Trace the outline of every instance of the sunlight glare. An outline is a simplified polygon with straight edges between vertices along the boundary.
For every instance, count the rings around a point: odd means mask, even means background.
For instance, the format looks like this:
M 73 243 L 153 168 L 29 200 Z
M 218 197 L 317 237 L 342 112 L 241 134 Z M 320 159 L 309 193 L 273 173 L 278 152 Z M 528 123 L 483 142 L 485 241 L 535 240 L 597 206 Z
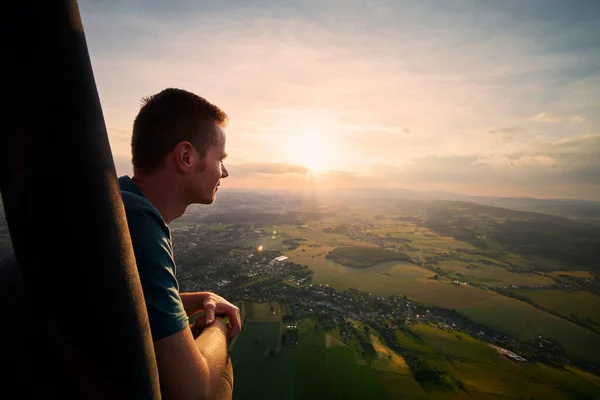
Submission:
M 334 133 L 321 124 L 317 123 L 311 124 L 304 123 L 299 126 L 290 133 L 289 138 L 286 143 L 286 158 L 291 163 L 300 165 L 305 167 L 312 172 L 317 173 L 333 168 L 338 151 L 338 147 L 333 138 Z

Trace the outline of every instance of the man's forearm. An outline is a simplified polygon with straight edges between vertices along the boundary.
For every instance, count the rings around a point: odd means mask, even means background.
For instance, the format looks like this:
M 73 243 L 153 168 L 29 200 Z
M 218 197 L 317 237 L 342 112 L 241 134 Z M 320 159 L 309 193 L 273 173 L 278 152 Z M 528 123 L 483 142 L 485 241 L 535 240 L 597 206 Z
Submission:
M 195 340 L 196 346 L 204 359 L 210 372 L 209 382 L 210 392 L 214 394 L 222 373 L 227 361 L 227 342 L 226 337 L 228 329 L 223 319 L 218 317 L 213 325 L 204 329 L 200 335 Z

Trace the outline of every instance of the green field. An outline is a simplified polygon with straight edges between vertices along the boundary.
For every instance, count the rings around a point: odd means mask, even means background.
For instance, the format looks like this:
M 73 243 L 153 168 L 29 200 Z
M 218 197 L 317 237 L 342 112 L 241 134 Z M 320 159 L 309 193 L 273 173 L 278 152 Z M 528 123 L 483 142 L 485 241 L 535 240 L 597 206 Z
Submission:
M 557 313 L 564 316 L 583 321 L 588 320 L 595 324 L 600 326 L 600 296 L 587 292 L 579 290 L 514 290 L 511 292 L 527 298 L 540 307 Z
M 266 355 L 267 348 L 275 348 L 279 340 L 280 322 L 255 322 L 247 321 L 244 325 L 243 333 L 239 335 L 231 351 L 234 374 L 234 398 L 241 399 L 294 399 L 294 369 L 296 353 L 294 350 L 283 350 L 274 356 Z
M 458 390 L 454 393 L 440 390 L 426 390 L 411 377 L 399 375 L 383 374 L 381 378 L 394 398 L 413 399 L 431 398 L 442 399 L 518 399 L 522 396 L 528 399 L 532 396 L 536 399 L 574 399 L 589 398 L 600 391 L 600 382 L 594 381 L 595 377 L 577 370 L 571 371 L 531 362 L 519 363 L 506 359 L 485 343 L 462 333 L 443 330 L 429 324 L 411 324 L 408 330 L 398 331 L 399 341 L 403 347 L 421 359 L 437 364 L 464 385 L 464 390 Z
M 323 230 L 319 228 L 300 229 L 294 226 L 287 225 L 283 225 L 278 228 L 279 233 L 285 234 L 291 237 L 304 237 L 309 240 L 327 245 L 336 246 L 352 246 L 377 247 L 373 244 L 359 241 L 351 239 L 344 235 L 323 232 Z
M 257 321 L 261 321 L 280 322 L 282 314 L 280 307 L 278 303 L 272 303 L 267 302 L 263 303 L 250 303 L 246 306 L 252 308 L 251 318 L 250 316 L 248 320 Z M 270 310 L 272 306 L 273 311 Z
M 406 262 L 383 262 L 367 268 L 350 268 L 325 258 L 327 254 L 340 246 L 358 245 L 381 252 L 374 245 L 351 240 L 343 235 L 327 233 L 317 228 L 300 228 L 292 226 L 280 226 L 277 231 L 293 237 L 302 237 L 309 239 L 293 250 L 284 251 L 291 261 L 308 266 L 313 272 L 313 283 L 326 283 L 339 290 L 351 288 L 380 295 L 405 294 L 412 299 L 426 304 L 453 309 L 469 307 L 493 297 L 494 293 L 468 286 L 464 287 L 430 279 L 436 273 Z M 457 261 L 440 262 L 442 268 L 476 276 L 475 281 L 495 282 L 501 284 L 519 284 L 542 285 L 555 282 L 551 279 L 541 275 L 512 273 L 500 267 L 494 267 L 480 264 L 481 268 L 467 269 L 467 263 Z M 461 246 L 454 246 L 469 249 L 469 245 L 463 246 L 464 242 L 458 242 L 451 238 L 440 236 L 425 228 L 417 227 L 411 224 L 392 224 L 389 226 L 370 230 L 384 237 L 388 234 L 392 237 L 400 237 L 413 240 L 411 246 L 421 248 L 425 253 L 439 254 L 440 249 L 453 241 Z M 465 258 L 492 260 L 490 256 L 466 254 Z M 416 250 L 415 255 L 425 254 Z
M 496 263 L 500 265 L 524 265 L 528 264 L 528 260 L 523 255 L 502 250 L 494 249 L 486 249 L 476 248 L 471 250 L 467 249 L 462 249 L 458 252 L 462 258 L 469 259 L 474 261 L 481 260 L 485 260 Z M 550 261 L 544 259 L 543 263 L 549 265 L 554 263 Z
M 326 256 L 327 259 L 351 268 L 365 269 L 384 262 L 396 261 L 394 262 L 408 262 L 412 261 L 411 259 L 400 252 L 396 251 L 389 251 L 384 249 L 364 247 L 345 246 L 336 248 L 330 251 Z
M 352 349 L 344 347 L 326 349 L 326 361 L 331 371 L 331 375 L 335 382 L 341 399 L 357 399 L 355 400 L 369 399 L 378 400 L 387 398 L 385 392 L 374 371 L 367 365 L 357 365 Z
M 495 296 L 495 293 L 469 286 L 458 286 L 451 283 L 444 283 L 431 280 L 421 284 L 417 287 L 410 288 L 404 292 L 408 297 L 424 304 L 451 309 L 457 309 L 475 305 L 485 301 Z
M 368 365 L 357 365 L 353 350 L 347 347 L 335 347 L 327 348 L 325 344 L 325 333 L 322 328 L 314 329 L 315 324 L 313 320 L 305 320 L 300 322 L 300 335 L 296 355 L 296 399 L 302 400 L 307 399 L 386 399 L 384 390 L 375 373 Z
M 594 275 L 589 271 L 555 271 L 551 274 L 558 276 L 562 275 L 566 275 L 572 277 L 589 279 L 593 279 Z
M 409 367 L 403 357 L 396 352 L 390 349 L 375 335 L 371 333 L 370 338 L 374 348 L 377 353 L 377 359 L 373 360 L 371 364 L 372 369 L 382 372 L 412 376 Z
M 421 249 L 432 249 L 439 250 L 474 249 L 474 246 L 469 243 L 463 242 L 447 236 L 442 236 L 424 227 L 418 227 L 411 223 L 394 223 L 367 230 L 368 232 L 377 234 L 384 238 L 395 238 L 406 239 L 412 241 L 411 246 Z
M 533 362 L 517 362 L 507 359 L 487 344 L 460 332 L 444 330 L 428 323 L 412 323 L 406 328 L 396 331 L 399 344 L 404 351 L 437 368 L 455 382 L 459 382 L 463 389 L 450 390 L 417 381 L 402 356 L 391 350 L 372 329 L 370 336 L 376 352 L 374 356 L 360 362 L 353 340 L 343 342 L 335 339 L 337 330 L 327 332 L 321 327 L 315 328 L 315 321 L 311 319 L 299 320 L 300 336 L 297 348 L 287 348 L 274 355 L 266 355 L 266 348 L 277 346 L 279 322 L 247 322 L 231 353 L 235 373 L 234 400 L 263 399 L 362 399 L 389 400 L 401 398 L 411 400 L 432 398 L 441 399 L 509 399 L 529 398 L 554 400 L 590 398 L 600 390 L 600 378 L 575 368 L 563 369 Z M 246 307 L 253 313 L 263 314 L 270 310 L 268 302 L 254 306 L 247 302 Z M 355 328 L 359 333 L 365 329 L 362 323 L 355 321 Z M 325 335 L 331 335 L 328 345 Z
M 339 393 L 334 381 L 331 378 L 331 373 L 326 360 L 325 334 L 323 330 L 314 330 L 314 321 L 306 320 L 299 323 L 300 334 L 296 352 L 297 354 L 295 367 L 296 383 L 296 399 L 307 399 L 320 398 L 335 399 L 339 398 Z
M 467 263 L 460 261 L 449 260 L 440 262 L 437 266 L 445 271 L 459 273 L 463 276 L 457 275 L 457 279 L 469 282 L 477 282 L 492 286 L 505 286 L 509 285 L 530 286 L 543 286 L 555 284 L 555 280 L 543 275 L 511 272 L 500 266 L 493 266 L 482 264 Z M 467 267 L 471 265 L 477 265 L 471 269 Z
M 500 296 L 496 296 L 476 305 L 457 310 L 461 313 L 479 323 L 520 338 L 533 340 L 540 336 L 557 340 L 565 349 L 569 353 L 585 361 L 600 364 L 600 336 L 571 322 L 548 313 L 529 304 L 511 298 Z
M 471 287 L 462 287 L 429 279 L 436 274 L 424 268 L 404 262 L 386 262 L 364 269 L 350 268 L 324 258 L 324 255 L 333 247 L 310 247 L 306 244 L 291 251 L 284 252 L 293 262 L 306 265 L 313 271 L 313 282 L 328 284 L 340 290 L 351 288 L 381 295 L 404 294 L 417 301 L 436 306 L 451 308 L 460 308 L 470 306 L 486 300 L 495 295 L 494 293 Z

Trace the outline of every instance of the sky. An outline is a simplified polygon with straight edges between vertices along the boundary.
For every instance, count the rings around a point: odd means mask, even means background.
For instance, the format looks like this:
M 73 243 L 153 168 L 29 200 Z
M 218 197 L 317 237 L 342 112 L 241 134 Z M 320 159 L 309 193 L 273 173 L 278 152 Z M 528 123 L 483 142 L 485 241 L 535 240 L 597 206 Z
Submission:
M 220 106 L 228 115 L 227 139 L 229 176 L 221 187 L 258 190 L 314 187 L 337 188 L 400 188 L 424 191 L 444 191 L 459 194 L 600 200 L 600 1 L 508 0 L 504 1 L 416 0 L 326 0 L 116 1 L 84 0 L 79 2 L 86 38 L 118 174 L 131 174 L 130 149 L 131 128 L 142 98 L 172 86 L 189 90 Z

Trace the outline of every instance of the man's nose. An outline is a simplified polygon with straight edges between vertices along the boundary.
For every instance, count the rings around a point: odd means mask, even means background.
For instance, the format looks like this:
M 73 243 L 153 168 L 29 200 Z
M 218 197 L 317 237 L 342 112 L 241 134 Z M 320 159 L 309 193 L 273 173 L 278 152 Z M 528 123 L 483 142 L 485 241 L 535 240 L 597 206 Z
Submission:
M 222 170 L 221 179 L 224 178 L 228 177 L 229 175 L 227 168 L 226 169 L 225 165 L 222 165 Z

